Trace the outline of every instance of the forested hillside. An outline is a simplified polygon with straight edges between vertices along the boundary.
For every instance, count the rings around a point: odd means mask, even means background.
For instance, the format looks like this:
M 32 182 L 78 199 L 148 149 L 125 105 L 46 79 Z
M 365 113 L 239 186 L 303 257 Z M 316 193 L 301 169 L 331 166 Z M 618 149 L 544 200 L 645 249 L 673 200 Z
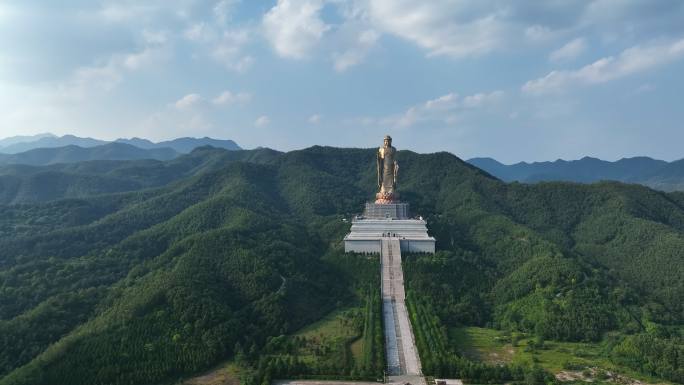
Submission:
M 272 354 L 274 337 L 291 333 L 354 300 L 359 283 L 349 265 L 355 264 L 340 253 L 341 241 L 350 225 L 342 220 L 359 212 L 375 190 L 374 150 L 316 147 L 282 154 L 266 150 L 230 152 L 206 147 L 169 162 L 80 163 L 51 172 L 101 175 L 134 182 L 129 192 L 91 196 L 107 192 L 91 190 L 77 198 L 51 201 L 69 194 L 42 199 L 42 203 L 0 206 L 0 384 L 148 384 L 172 382 L 236 355 L 258 364 L 260 354 Z M 412 211 L 427 218 L 431 234 L 438 239 L 436 256 L 406 256 L 405 270 L 412 315 L 429 314 L 414 322 L 425 373 L 456 375 L 486 373 L 459 356 L 444 329 L 466 325 L 478 325 L 533 334 L 543 339 L 566 341 L 610 341 L 609 357 L 637 371 L 682 383 L 682 329 L 684 313 L 684 194 L 657 192 L 641 186 L 607 183 L 585 185 L 568 183 L 506 184 L 447 153 L 421 155 L 401 150 L 399 185 L 401 197 L 411 203 Z M 516 378 L 499 370 L 500 379 Z
M 241 160 L 258 163 L 268 163 L 280 153 L 267 149 L 232 151 L 216 151 L 210 147 L 199 147 L 191 153 L 169 161 L 146 159 L 132 161 L 118 160 L 96 160 L 73 163 L 63 163 L 42 167 L 30 166 L 21 164 L 0 166 L 0 204 L 11 204 L 44 202 L 64 198 L 79 198 L 108 193 L 131 191 L 160 186 L 204 172 L 225 166 L 226 162 Z

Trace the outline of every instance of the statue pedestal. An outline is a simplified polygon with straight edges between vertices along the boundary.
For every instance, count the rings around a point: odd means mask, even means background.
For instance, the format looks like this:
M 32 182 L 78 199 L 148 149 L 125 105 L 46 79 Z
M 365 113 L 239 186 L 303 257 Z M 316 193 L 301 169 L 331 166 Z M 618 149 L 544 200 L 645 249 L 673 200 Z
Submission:
M 397 193 L 379 192 L 376 195 L 376 199 L 375 203 L 378 204 L 386 204 L 399 203 L 398 198 L 399 200 L 399 196 Z
M 409 204 L 401 202 L 385 203 L 380 204 L 376 202 L 377 203 L 366 203 L 363 215 L 363 218 L 372 219 L 409 219 Z
M 344 237 L 345 252 L 370 253 L 381 253 L 382 240 L 391 239 L 399 240 L 401 251 L 411 253 L 435 253 L 435 238 L 428 235 L 426 221 L 422 219 L 409 219 L 409 203 L 395 202 L 386 204 L 366 203 L 364 214 L 353 219 L 350 233 Z

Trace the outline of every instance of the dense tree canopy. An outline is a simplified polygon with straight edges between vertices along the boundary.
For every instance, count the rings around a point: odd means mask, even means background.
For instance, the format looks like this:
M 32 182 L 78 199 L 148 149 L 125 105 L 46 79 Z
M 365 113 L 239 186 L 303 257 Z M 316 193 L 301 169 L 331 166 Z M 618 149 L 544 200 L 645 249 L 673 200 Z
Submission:
M 119 189 L 74 189 L 67 180 L 65 192 L 39 199 L 18 198 L 17 191 L 0 184 L 2 202 L 43 202 L 0 206 L 0 384 L 148 384 L 168 382 L 204 369 L 235 354 L 256 357 L 275 337 L 290 333 L 348 302 L 358 290 L 357 271 L 341 262 L 340 243 L 350 224 L 341 220 L 359 212 L 375 190 L 374 150 L 317 147 L 283 154 L 267 150 L 227 152 L 206 147 L 169 162 L 87 163 L 33 170 L 117 178 L 132 184 Z M 611 331 L 620 333 L 611 346 L 613 357 L 636 369 L 681 382 L 681 326 L 684 322 L 684 199 L 681 194 L 657 192 L 640 186 L 611 183 L 584 185 L 567 183 L 505 184 L 448 153 L 422 155 L 401 150 L 399 192 L 412 206 L 412 211 L 427 218 L 431 234 L 438 238 L 437 255 L 407 255 L 404 265 L 418 343 L 444 353 L 448 359 L 425 362 L 429 371 L 492 380 L 536 378 L 534 372 L 524 373 L 517 368 L 490 370 L 472 365 L 451 352 L 442 328 L 463 325 L 484 325 L 536 334 L 543 338 L 570 341 L 597 341 Z M 662 344 L 660 351 L 649 348 L 649 342 Z M 370 360 L 363 370 L 378 370 Z M 363 306 L 372 314 L 372 298 Z M 281 361 L 271 365 L 291 369 Z

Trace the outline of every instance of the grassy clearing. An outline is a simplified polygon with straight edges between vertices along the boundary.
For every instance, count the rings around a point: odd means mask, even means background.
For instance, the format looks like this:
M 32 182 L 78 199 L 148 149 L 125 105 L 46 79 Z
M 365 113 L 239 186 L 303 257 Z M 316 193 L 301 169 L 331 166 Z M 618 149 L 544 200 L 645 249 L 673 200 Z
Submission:
M 357 306 L 333 311 L 325 317 L 313 324 L 309 325 L 291 336 L 291 339 L 303 341 L 296 346 L 293 355 L 307 363 L 313 363 L 321 360 L 325 361 L 346 360 L 348 355 L 353 354 L 354 359 L 360 358 L 363 347 L 363 340 L 358 355 L 353 353 L 352 344 L 360 340 L 360 331 L 358 325 L 358 318 L 363 316 L 362 309 Z
M 512 335 L 498 330 L 474 327 L 464 327 L 449 329 L 449 342 L 459 352 L 472 360 L 494 364 L 509 363 L 527 365 L 537 364 L 555 374 L 562 372 L 581 372 L 591 368 L 620 374 L 627 377 L 651 383 L 662 383 L 661 380 L 641 375 L 628 368 L 614 365 L 605 355 L 601 343 L 581 343 L 546 341 L 541 344 L 532 337 L 516 333 Z M 594 378 L 593 383 L 601 383 Z
M 476 327 L 469 327 L 467 328 L 452 328 L 449 332 L 449 339 L 452 345 L 457 347 L 458 351 L 470 359 L 483 362 L 498 364 L 511 362 L 515 354 L 515 350 L 511 344 L 506 344 L 502 343 L 502 333 L 496 330 Z
M 516 348 L 516 353 L 513 361 L 520 363 L 538 363 L 543 367 L 555 373 L 560 371 L 574 368 L 599 367 L 608 370 L 617 370 L 608 359 L 602 356 L 600 344 L 556 342 L 545 341 L 543 348 L 530 348 L 530 339 L 520 341 L 520 346 Z
M 362 310 L 357 307 L 349 307 L 351 308 L 340 309 L 333 311 L 320 320 L 307 326 L 292 335 L 295 337 L 312 338 L 348 338 L 354 336 L 354 330 L 344 323 L 344 315 L 350 311 Z
M 363 338 L 358 338 L 350 345 L 350 349 L 355 362 L 361 362 L 363 356 L 364 346 L 364 342 Z
M 182 382 L 183 385 L 240 385 L 240 368 L 230 360 L 205 373 L 199 376 L 188 379 Z

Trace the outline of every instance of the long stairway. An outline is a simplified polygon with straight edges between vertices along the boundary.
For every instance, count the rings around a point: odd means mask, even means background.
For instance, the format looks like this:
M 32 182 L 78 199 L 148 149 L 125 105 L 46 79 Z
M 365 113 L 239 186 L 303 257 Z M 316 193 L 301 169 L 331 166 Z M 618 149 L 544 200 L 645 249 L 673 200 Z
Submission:
M 421 372 L 421 367 L 412 331 L 408 313 L 405 303 L 405 296 L 403 274 L 401 263 L 400 241 L 396 238 L 383 238 L 381 255 L 383 312 L 385 328 L 386 355 L 388 366 L 388 375 L 393 376 L 419 376 Z

